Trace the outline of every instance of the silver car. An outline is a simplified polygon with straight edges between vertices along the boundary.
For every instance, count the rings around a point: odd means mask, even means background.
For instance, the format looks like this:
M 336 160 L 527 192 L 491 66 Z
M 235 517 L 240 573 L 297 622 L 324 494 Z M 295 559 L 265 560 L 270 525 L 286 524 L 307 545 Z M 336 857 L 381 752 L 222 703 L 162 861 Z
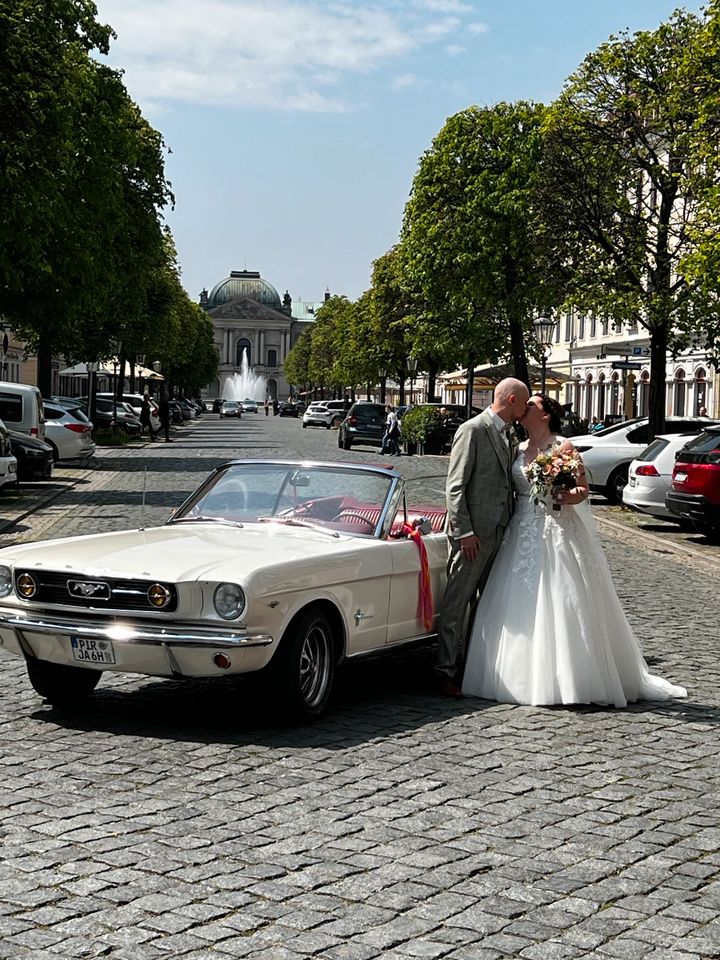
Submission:
M 73 408 L 49 401 L 44 401 L 45 425 L 45 440 L 53 449 L 54 460 L 68 460 L 85 458 L 94 455 L 96 445 L 92 437 L 93 425 L 79 406 Z
M 630 464 L 628 482 L 624 489 L 622 498 L 624 505 L 657 518 L 679 520 L 676 516 L 669 511 L 665 503 L 666 494 L 672 490 L 672 476 L 676 453 L 698 434 L 658 435 L 646 449 Z
M 610 502 L 616 504 L 622 502 L 623 492 L 628 480 L 630 463 L 643 452 L 650 442 L 649 422 L 647 418 L 624 421 L 592 434 L 573 438 L 573 443 L 582 456 L 589 479 L 590 488 L 605 495 Z M 699 432 L 705 425 L 716 422 L 705 418 L 695 418 L 667 417 L 664 434 L 673 434 Z

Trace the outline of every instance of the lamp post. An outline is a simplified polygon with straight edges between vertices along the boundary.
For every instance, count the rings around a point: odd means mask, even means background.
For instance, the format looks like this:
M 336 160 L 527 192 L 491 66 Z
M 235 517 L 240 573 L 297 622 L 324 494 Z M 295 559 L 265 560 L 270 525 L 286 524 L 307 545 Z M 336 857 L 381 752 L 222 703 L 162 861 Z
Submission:
M 410 388 L 409 403 L 411 407 L 413 404 L 413 389 L 415 376 L 417 371 L 418 363 L 418 359 L 411 356 L 409 356 L 406 360 L 407 369 L 410 376 Z
M 556 323 L 554 320 L 547 316 L 539 316 L 533 323 L 534 333 L 536 341 L 542 349 L 541 360 L 541 393 L 545 394 L 546 384 L 546 372 L 547 360 L 552 351 L 552 341 Z
M 118 341 L 111 341 L 110 346 L 113 351 L 113 398 L 112 409 L 111 432 L 113 435 L 116 429 L 117 417 L 117 373 L 119 362 L 119 357 L 121 350 L 121 343 Z M 124 368 L 122 374 L 124 384 Z
M 387 372 L 386 368 L 382 367 L 378 369 L 378 375 L 380 382 L 380 402 L 384 404 L 386 399 L 386 382 Z

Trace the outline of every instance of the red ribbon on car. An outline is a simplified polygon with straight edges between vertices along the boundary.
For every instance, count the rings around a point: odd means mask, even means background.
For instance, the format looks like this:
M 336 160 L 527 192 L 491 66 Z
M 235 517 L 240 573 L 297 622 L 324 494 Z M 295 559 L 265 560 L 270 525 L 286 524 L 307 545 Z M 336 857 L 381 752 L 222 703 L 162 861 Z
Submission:
M 429 564 L 427 552 L 420 529 L 405 521 L 402 526 L 402 532 L 417 545 L 420 555 L 419 590 L 418 596 L 417 617 L 423 624 L 427 632 L 431 630 L 433 621 L 433 608 L 432 589 L 429 571 Z

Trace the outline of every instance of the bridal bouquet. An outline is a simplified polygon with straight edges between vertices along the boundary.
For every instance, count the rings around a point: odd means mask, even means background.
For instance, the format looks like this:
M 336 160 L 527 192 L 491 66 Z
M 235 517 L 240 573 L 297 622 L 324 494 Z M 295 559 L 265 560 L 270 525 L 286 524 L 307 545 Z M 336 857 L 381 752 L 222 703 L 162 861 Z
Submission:
M 580 461 L 576 454 L 551 452 L 539 454 L 525 469 L 535 504 L 540 500 L 552 495 L 554 489 L 561 488 L 570 489 L 576 485 L 580 469 Z M 553 501 L 553 510 L 559 511 L 562 506 L 558 503 Z

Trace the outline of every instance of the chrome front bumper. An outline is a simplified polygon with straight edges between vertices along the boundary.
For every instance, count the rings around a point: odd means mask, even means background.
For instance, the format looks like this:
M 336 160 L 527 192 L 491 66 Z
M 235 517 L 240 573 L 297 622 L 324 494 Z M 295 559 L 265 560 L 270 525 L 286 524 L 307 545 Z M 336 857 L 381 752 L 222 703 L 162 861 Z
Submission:
M 0 629 L 8 628 L 20 634 L 24 632 L 45 635 L 63 635 L 108 640 L 121 644 L 164 646 L 169 644 L 234 649 L 269 645 L 273 643 L 273 637 L 266 634 L 249 634 L 245 631 L 233 630 L 218 625 L 218 629 L 203 628 L 191 623 L 168 625 L 85 619 L 81 621 L 67 618 L 35 615 L 22 611 L 0 609 Z

